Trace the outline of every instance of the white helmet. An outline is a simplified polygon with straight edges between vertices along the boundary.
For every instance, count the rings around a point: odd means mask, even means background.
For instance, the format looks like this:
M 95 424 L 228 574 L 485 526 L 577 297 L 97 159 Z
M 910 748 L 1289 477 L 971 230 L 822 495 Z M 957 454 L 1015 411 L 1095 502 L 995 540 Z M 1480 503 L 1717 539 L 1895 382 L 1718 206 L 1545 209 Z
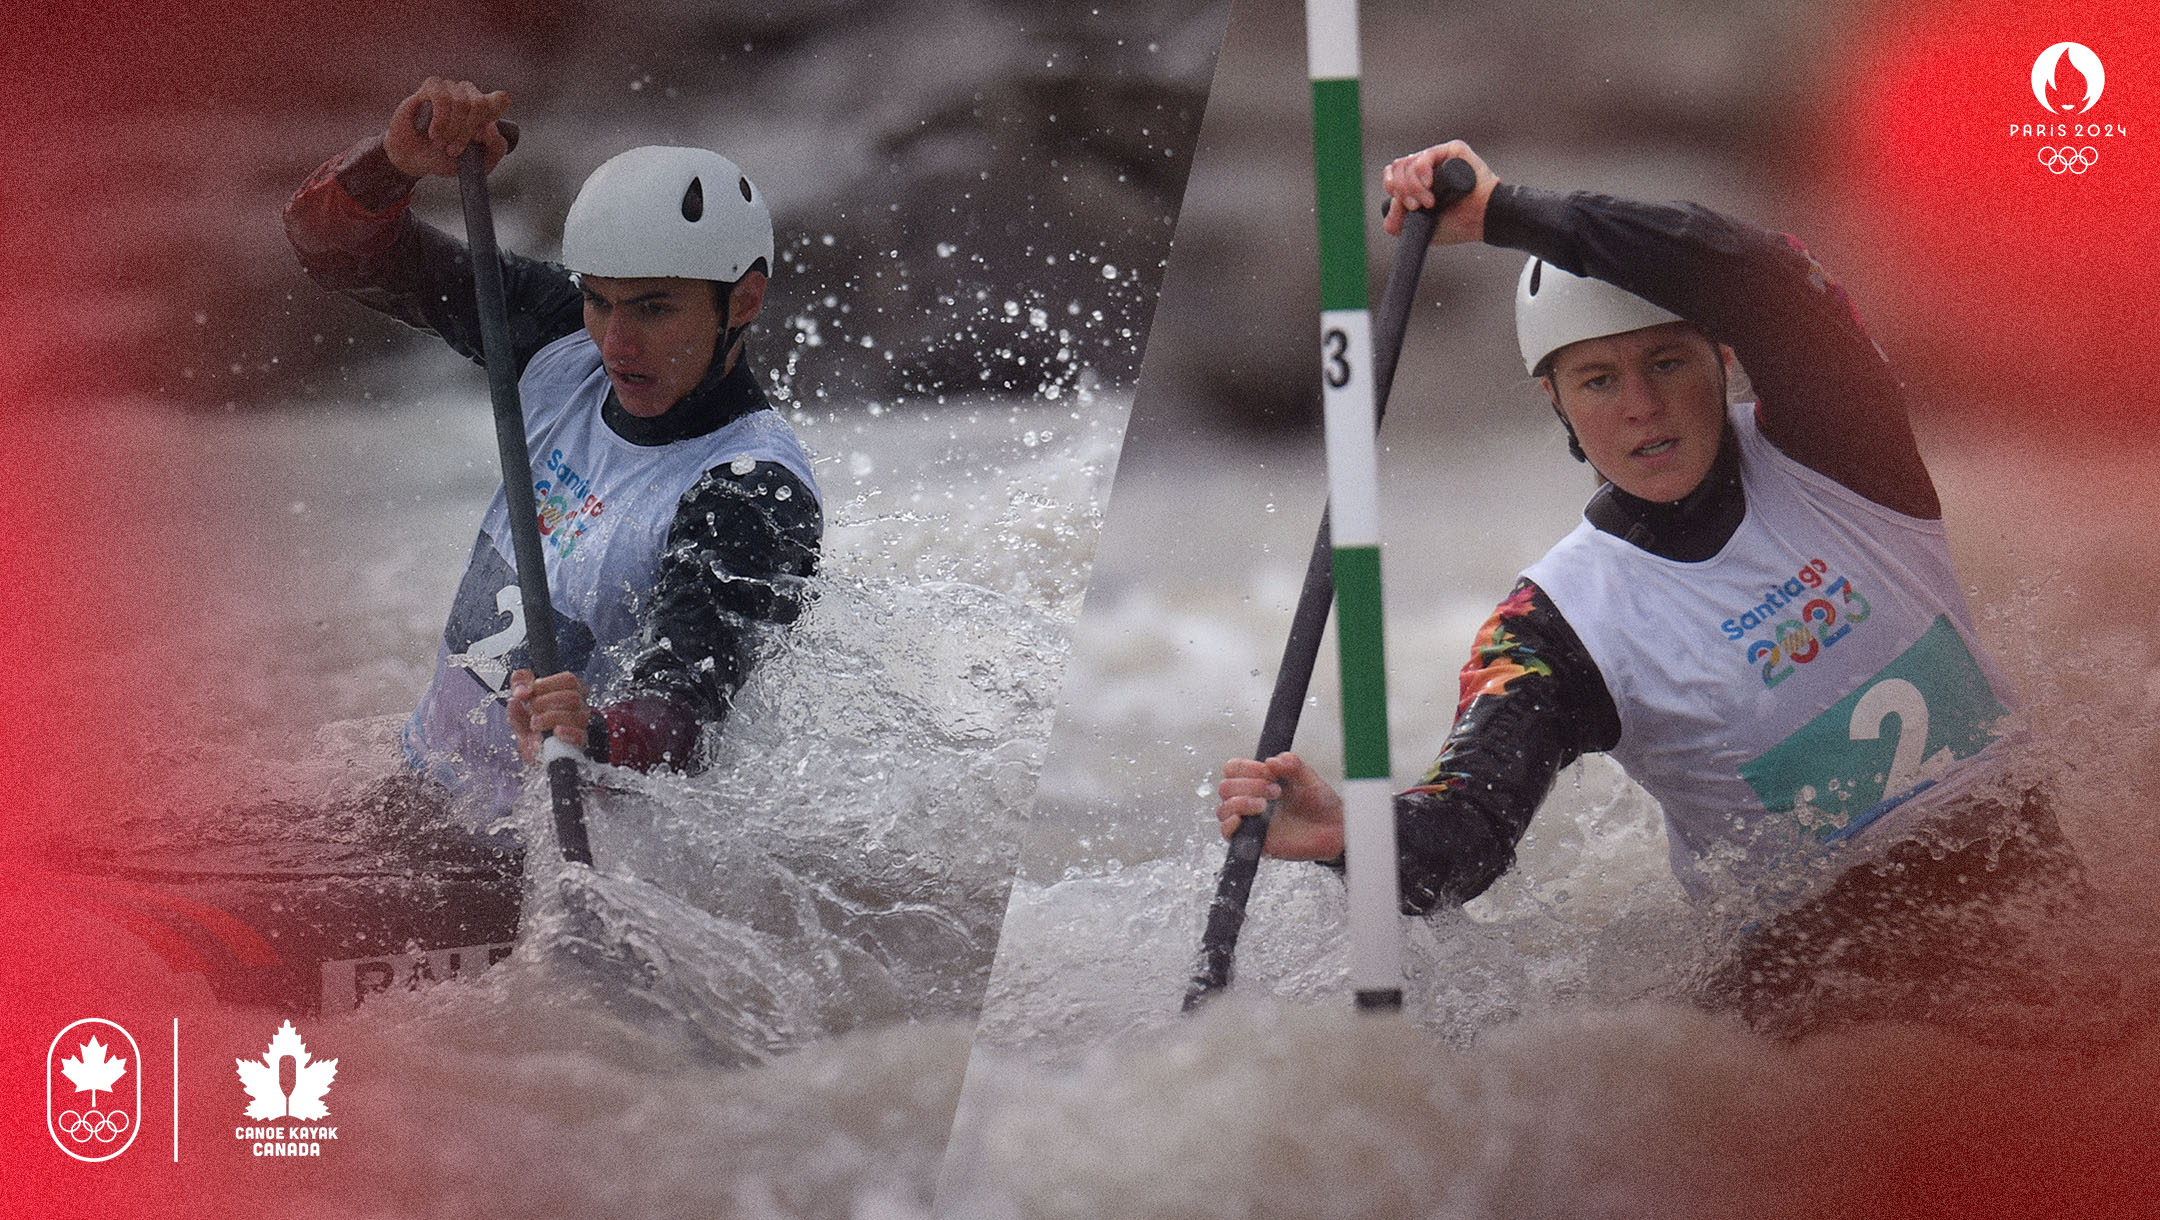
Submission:
M 564 221 L 563 264 L 573 272 L 613 278 L 675 277 L 735 282 L 762 258 L 769 276 L 775 259 L 771 216 L 762 196 L 731 160 L 705 149 L 646 145 L 621 153 L 598 167 L 584 182 Z
M 1555 351 L 1572 343 L 1679 321 L 1681 317 L 1604 281 L 1572 274 L 1533 257 L 1525 265 L 1518 282 L 1515 310 L 1519 346 L 1527 371 L 1537 377 L 1540 365 Z

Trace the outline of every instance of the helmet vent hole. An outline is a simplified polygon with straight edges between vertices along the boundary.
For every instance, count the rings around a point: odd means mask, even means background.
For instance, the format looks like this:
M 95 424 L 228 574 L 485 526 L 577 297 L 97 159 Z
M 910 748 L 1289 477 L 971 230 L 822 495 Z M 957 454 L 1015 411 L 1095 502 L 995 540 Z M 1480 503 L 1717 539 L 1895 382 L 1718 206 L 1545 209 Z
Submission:
M 739 176 L 738 183 L 743 199 L 747 202 L 754 202 L 753 189 L 747 178 Z
M 1539 292 L 1543 265 L 1541 260 L 1534 264 L 1529 280 L 1528 291 L 1530 295 L 1534 296 Z
M 701 219 L 704 209 L 704 200 L 701 179 L 693 178 L 682 198 L 681 210 L 684 220 L 695 223 Z

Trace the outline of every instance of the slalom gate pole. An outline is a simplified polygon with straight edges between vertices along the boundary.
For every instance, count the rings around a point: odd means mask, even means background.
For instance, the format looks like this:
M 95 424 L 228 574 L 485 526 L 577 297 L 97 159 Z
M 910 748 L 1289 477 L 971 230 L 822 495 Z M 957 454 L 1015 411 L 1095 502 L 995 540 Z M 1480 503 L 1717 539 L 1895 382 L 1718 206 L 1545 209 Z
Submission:
M 1440 214 L 1475 188 L 1475 172 L 1467 162 L 1452 158 L 1435 168 L 1435 207 L 1407 212 L 1390 269 L 1373 338 L 1373 428 L 1384 416 L 1427 249 Z M 1321 518 L 1254 758 L 1265 759 L 1291 748 L 1320 647 L 1334 590 L 1331 510 Z M 1273 810 L 1246 818 L 1232 834 L 1209 911 L 1198 958 L 1181 1005 L 1188 1014 L 1230 983 L 1238 937 Z M 1323 325 L 1323 374 L 1332 391 L 1328 331 Z M 1361 261 L 1356 270 L 1358 294 L 1366 290 Z M 1363 233 L 1360 221 L 1356 240 L 1362 248 Z
M 528 648 L 536 678 L 561 671 L 531 475 L 531 466 L 508 327 L 507 306 L 487 184 L 484 147 L 475 140 L 458 157 L 460 190 L 481 328 L 483 359 L 488 375 L 498 453 L 507 505 Z M 593 864 L 579 787 L 579 752 L 550 733 L 543 743 L 557 841 L 565 861 Z M 432 104 L 423 102 L 415 116 L 414 127 L 424 135 L 432 118 Z M 513 148 L 518 137 L 515 124 L 499 121 L 498 128 Z
M 1308 63 L 1311 82 L 1320 275 L 1321 359 L 1346 777 L 1343 789 L 1351 951 L 1350 981 L 1360 1010 L 1398 1011 L 1402 1002 L 1398 888 L 1386 698 L 1377 477 L 1376 419 L 1361 166 L 1360 61 L 1357 0 L 1306 0 Z

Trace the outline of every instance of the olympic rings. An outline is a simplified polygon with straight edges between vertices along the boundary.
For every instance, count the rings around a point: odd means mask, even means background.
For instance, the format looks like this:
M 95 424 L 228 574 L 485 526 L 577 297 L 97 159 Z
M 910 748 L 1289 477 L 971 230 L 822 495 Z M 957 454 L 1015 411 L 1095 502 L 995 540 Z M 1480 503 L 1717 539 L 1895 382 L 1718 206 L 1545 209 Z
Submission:
M 55 1121 L 60 1130 L 79 1143 L 86 1143 L 93 1139 L 101 1143 L 109 1143 L 127 1129 L 130 1121 L 128 1113 L 123 1110 L 104 1112 L 93 1109 L 85 1113 L 68 1110 L 58 1115 Z
M 2066 145 L 2059 149 L 2047 146 L 2040 147 L 2037 151 L 2038 161 L 2058 176 L 2066 172 L 2081 174 L 2098 163 L 2098 150 L 2090 145 L 2079 149 Z

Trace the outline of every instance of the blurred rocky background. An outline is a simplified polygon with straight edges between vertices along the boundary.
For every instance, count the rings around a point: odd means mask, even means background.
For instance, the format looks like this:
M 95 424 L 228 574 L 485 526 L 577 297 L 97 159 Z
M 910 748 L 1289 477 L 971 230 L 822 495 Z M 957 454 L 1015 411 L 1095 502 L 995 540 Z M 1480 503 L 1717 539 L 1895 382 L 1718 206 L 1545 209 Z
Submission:
M 1119 0 L 1045 6 L 1001 0 L 663 0 L 536 4 L 498 0 L 286 5 L 250 0 L 207 6 L 93 0 L 58 11 L 19 6 L 2 19 L 11 83 L 4 124 L 13 161 L 0 211 L 10 235 L 3 321 L 17 338 L 0 371 L 36 398 L 143 392 L 191 409 L 390 392 L 417 367 L 455 376 L 436 344 L 318 290 L 298 272 L 279 227 L 280 204 L 317 164 L 384 125 L 393 106 L 427 73 L 509 90 L 526 140 L 493 178 L 499 230 L 506 247 L 552 257 L 563 212 L 591 167 L 634 143 L 700 143 L 728 152 L 774 201 L 782 263 L 757 343 L 786 395 L 836 404 L 976 392 L 1055 393 L 1086 379 L 1129 384 L 1137 365 L 1227 10 L 1227 1 Z M 421 216 L 460 232 L 454 184 L 422 184 Z
M 1921 430 L 2112 431 L 2151 414 L 2150 346 L 2109 319 L 2149 336 L 2157 290 L 2133 269 L 2160 255 L 2160 216 L 2149 205 L 2160 171 L 2149 130 L 2160 104 L 2160 37 L 2136 0 L 2081 0 L 2057 10 L 2006 0 L 1785 0 L 1739 5 L 1703 0 L 1524 0 L 1507 4 L 1365 0 L 1360 7 L 1370 281 L 1377 302 L 1394 247 L 1379 227 L 1379 172 L 1388 160 L 1451 137 L 1468 140 L 1506 181 L 1703 203 L 1801 238 L 1847 286 L 1908 383 Z M 1231 440 L 1308 434 L 1318 455 L 1317 285 L 1303 7 L 1288 0 L 1238 0 L 1227 31 L 1134 415 L 1125 462 L 1177 461 Z M 1550 422 L 1516 359 L 1510 306 L 1519 253 L 1459 246 L 1429 256 L 1384 440 L 1413 448 L 1498 429 L 1545 429 Z M 2032 159 L 2037 139 L 2004 132 L 2046 120 L 2028 87 L 2034 56 L 2054 41 L 2087 37 L 2108 66 L 2106 95 L 2086 120 L 2108 119 L 2105 174 L 2051 175 Z
M 1062 390 L 1085 377 L 1132 381 L 1174 232 L 1173 295 L 1148 357 L 1150 396 L 1232 432 L 1313 427 L 1318 399 L 1311 355 L 1315 290 L 1302 4 L 1231 0 L 801 0 L 371 3 L 88 1 L 0 13 L 6 147 L 0 379 L 44 396 L 136 390 L 195 407 L 391 391 L 398 357 L 446 364 L 433 345 L 320 293 L 297 273 L 278 233 L 277 206 L 314 165 L 375 129 L 420 75 L 442 72 L 509 89 L 530 139 L 497 174 L 505 242 L 547 256 L 582 175 L 610 153 L 637 142 L 705 142 L 734 154 L 775 200 L 784 260 L 759 343 L 783 390 L 805 402 Z M 1890 349 L 2047 393 L 2072 383 L 2096 400 L 2144 396 L 2141 363 L 2092 349 L 2090 321 L 2137 287 L 2120 256 L 2156 247 L 2145 132 L 2109 144 L 2105 175 L 2050 181 L 2001 141 L 2005 124 L 2042 118 L 2025 88 L 2032 56 L 2063 21 L 2089 26 L 2111 68 L 2105 108 L 2125 120 L 2150 107 L 2160 58 L 2112 34 L 2132 0 L 2089 0 L 2060 22 L 2010 0 L 1792 0 L 1737 6 L 1702 0 L 1527 0 L 1513 5 L 1370 0 L 1363 5 L 1365 146 L 1372 204 L 1384 160 L 1454 134 L 1468 139 L 1514 181 L 1704 201 L 1803 235 L 1850 285 Z M 1506 297 L 1514 256 L 1475 248 L 1434 257 L 1404 372 L 1409 384 L 1452 386 L 1509 375 Z M 439 181 L 422 189 L 422 215 L 456 228 L 455 187 Z M 1138 456 L 1177 443 L 1144 411 Z M 1369 237 L 1376 293 L 1390 250 L 1375 221 Z M 1183 193 L 1204 114 L 1209 151 Z
M 1809 108 L 1826 66 L 1821 57 L 1845 3 L 1726 5 L 1688 0 L 1531 0 L 1507 6 L 1368 0 L 1362 6 L 1362 85 L 1370 282 L 1377 301 L 1394 247 L 1379 225 L 1379 172 L 1388 160 L 1452 137 L 1468 140 L 1505 180 L 1656 198 L 1694 198 L 1774 225 L 1794 223 L 1796 113 Z M 1217 430 L 1253 435 L 1318 429 L 1317 281 L 1303 9 L 1290 3 L 1239 3 L 1228 29 L 1131 435 L 1128 460 L 1144 462 L 1212 443 Z M 1521 255 L 1483 247 L 1461 247 L 1429 256 L 1388 429 L 1396 438 L 1433 431 L 1435 417 L 1540 421 L 1507 383 L 1526 382 L 1515 359 L 1510 300 Z

